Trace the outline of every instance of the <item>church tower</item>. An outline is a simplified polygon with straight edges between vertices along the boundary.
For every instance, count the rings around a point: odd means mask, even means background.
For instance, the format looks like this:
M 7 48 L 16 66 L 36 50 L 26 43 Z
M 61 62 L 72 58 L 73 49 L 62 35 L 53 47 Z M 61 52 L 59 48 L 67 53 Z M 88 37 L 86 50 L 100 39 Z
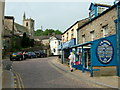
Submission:
M 32 37 L 34 36 L 34 20 L 31 18 L 26 18 L 26 16 L 24 12 L 23 19 L 23 27 L 24 25 L 27 29 L 28 27 L 28 32 L 31 38 Z

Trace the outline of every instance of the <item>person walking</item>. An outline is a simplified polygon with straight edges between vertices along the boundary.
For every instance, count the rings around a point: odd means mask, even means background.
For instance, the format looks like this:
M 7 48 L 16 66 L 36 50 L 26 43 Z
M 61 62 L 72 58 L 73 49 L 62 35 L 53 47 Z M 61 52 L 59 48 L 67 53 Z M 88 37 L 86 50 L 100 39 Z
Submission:
M 73 72 L 72 64 L 74 63 L 74 52 L 71 52 L 68 58 L 70 61 L 69 60 L 70 71 Z

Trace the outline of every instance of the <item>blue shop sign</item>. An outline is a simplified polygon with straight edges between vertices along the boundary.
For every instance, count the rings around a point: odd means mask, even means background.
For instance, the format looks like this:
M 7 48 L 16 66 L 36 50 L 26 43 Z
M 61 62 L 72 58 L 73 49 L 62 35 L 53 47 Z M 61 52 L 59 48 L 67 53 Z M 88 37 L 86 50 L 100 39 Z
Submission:
M 105 39 L 101 39 L 103 40 L 99 41 L 97 46 L 96 53 L 98 59 L 102 64 L 106 64 L 110 63 L 113 58 L 114 53 L 114 49 L 112 44 L 109 40 Z
M 116 64 L 116 35 L 111 35 L 111 36 L 99 39 L 91 42 L 92 43 L 91 46 L 91 58 L 92 66 L 116 66 L 117 62 Z
M 63 47 L 61 48 L 66 49 L 70 48 L 76 44 L 76 39 L 75 38 L 73 39 L 68 41 L 64 43 L 63 42 Z

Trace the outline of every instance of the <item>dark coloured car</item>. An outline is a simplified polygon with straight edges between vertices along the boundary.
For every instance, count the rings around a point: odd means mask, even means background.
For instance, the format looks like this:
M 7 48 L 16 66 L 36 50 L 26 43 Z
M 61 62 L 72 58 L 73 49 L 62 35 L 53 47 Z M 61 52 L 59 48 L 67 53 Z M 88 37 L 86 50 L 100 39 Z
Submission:
M 25 54 L 26 58 L 36 58 L 38 56 L 33 52 L 28 52 Z
M 38 51 L 34 51 L 34 52 L 39 59 L 41 56 L 40 52 Z
M 43 50 L 39 50 L 40 54 L 40 57 L 47 57 L 47 55 L 46 52 L 45 54 Z
M 10 59 L 11 61 L 15 60 L 19 60 L 19 61 L 23 60 L 23 55 L 19 53 L 13 53 L 10 55 Z

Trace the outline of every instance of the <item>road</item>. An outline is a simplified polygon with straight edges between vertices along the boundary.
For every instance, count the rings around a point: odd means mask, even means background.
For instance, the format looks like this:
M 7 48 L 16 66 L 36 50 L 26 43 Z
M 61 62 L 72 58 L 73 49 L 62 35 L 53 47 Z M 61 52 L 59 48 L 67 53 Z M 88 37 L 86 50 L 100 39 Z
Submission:
M 13 64 L 13 68 L 14 72 L 18 73 L 19 75 L 17 76 L 20 76 L 24 86 L 24 88 L 100 88 L 100 87 L 91 83 L 85 81 L 81 81 L 81 80 L 71 75 L 69 74 L 71 73 L 63 72 L 62 70 L 58 69 L 55 68 L 57 67 L 52 66 L 51 61 L 56 58 L 52 57 L 50 58 L 41 58 L 29 59 L 22 61 L 14 61 Z M 75 72 L 70 72 L 73 73 Z

